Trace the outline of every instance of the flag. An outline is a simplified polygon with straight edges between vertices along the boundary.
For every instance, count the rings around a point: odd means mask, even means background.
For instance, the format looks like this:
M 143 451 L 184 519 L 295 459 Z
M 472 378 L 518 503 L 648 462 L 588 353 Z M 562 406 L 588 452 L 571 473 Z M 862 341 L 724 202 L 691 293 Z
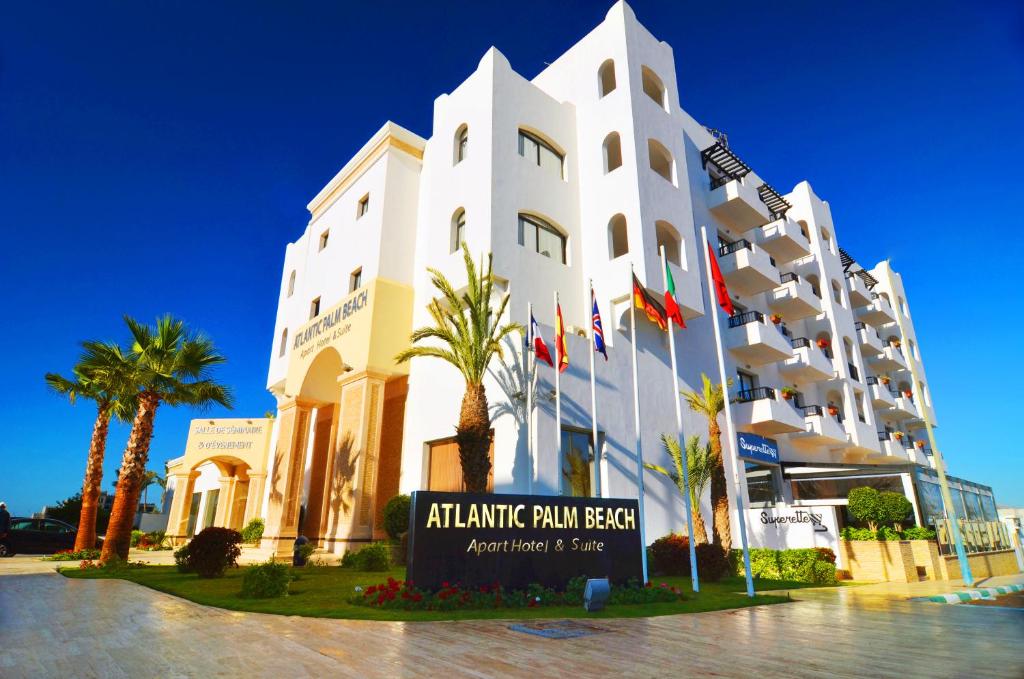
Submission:
M 556 335 L 555 340 L 558 365 L 558 371 L 563 372 L 567 369 L 569 362 L 566 343 L 565 332 L 565 328 L 559 303 L 556 306 Z
M 599 310 L 593 288 L 591 286 L 592 316 L 592 331 L 594 347 L 594 351 L 602 353 L 606 361 L 608 360 L 607 352 L 603 334 L 603 329 Z
M 634 303 L 636 307 L 643 310 L 650 321 L 656 324 L 663 331 L 667 330 L 667 320 L 664 309 L 658 301 L 653 297 L 633 274 L 633 293 Z
M 709 241 L 707 244 L 712 277 L 715 285 L 718 304 L 725 312 L 731 316 L 735 314 L 735 309 L 729 295 L 729 292 L 718 264 L 716 255 Z
M 666 257 L 665 262 L 665 271 L 667 284 L 665 294 L 665 305 L 667 317 L 671 319 L 679 328 L 686 328 L 685 323 L 680 308 L 677 303 L 675 297 L 675 289 L 674 280 Z
M 546 362 L 550 367 L 555 367 L 546 344 L 541 335 L 538 324 L 531 312 L 530 321 L 530 335 L 535 354 L 537 359 Z

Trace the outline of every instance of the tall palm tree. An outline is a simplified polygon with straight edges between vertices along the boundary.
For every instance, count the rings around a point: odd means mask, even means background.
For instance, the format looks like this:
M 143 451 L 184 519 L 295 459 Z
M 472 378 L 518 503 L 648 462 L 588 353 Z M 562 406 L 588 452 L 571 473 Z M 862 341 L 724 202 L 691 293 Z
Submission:
M 708 484 L 713 473 L 714 463 L 710 443 L 701 446 L 699 435 L 688 436 L 686 447 L 688 489 L 684 487 L 684 483 L 682 454 L 676 437 L 662 433 L 661 438 L 664 448 L 673 461 L 674 471 L 652 463 L 645 463 L 645 467 L 668 477 L 675 483 L 680 492 L 689 494 L 691 507 L 693 508 L 694 544 L 703 544 L 708 542 L 706 526 L 700 508 L 699 500 Z
M 139 485 L 143 496 L 142 506 L 148 506 L 148 488 L 153 485 L 156 485 L 162 488 L 164 487 L 166 482 L 164 478 L 159 476 L 156 472 L 149 470 L 145 470 Z
M 517 323 L 502 323 L 502 317 L 509 302 L 509 292 L 503 293 L 496 306 L 492 306 L 493 281 L 492 270 L 492 255 L 488 253 L 486 269 L 476 267 L 467 246 L 463 242 L 462 246 L 468 285 L 461 295 L 440 271 L 428 267 L 434 287 L 441 293 L 441 297 L 433 299 L 427 308 L 434 324 L 413 331 L 410 339 L 413 346 L 398 354 L 394 360 L 400 363 L 419 357 L 433 357 L 447 362 L 459 370 L 465 381 L 465 391 L 462 401 L 456 436 L 465 487 L 468 492 L 485 492 L 491 465 L 489 455 L 491 436 L 488 404 L 483 380 L 492 357 L 503 355 L 501 340 L 523 328 Z M 418 344 L 432 340 L 431 344 Z
M 155 326 L 146 325 L 126 316 L 125 320 L 133 339 L 131 350 L 134 368 L 132 378 L 137 390 L 138 405 L 124 453 L 109 525 L 101 556 L 103 563 L 115 558 L 126 559 L 130 545 L 130 536 L 139 500 L 157 409 L 163 403 L 173 407 L 184 405 L 202 409 L 216 403 L 230 409 L 233 400 L 230 389 L 211 378 L 212 368 L 226 361 L 208 338 L 187 328 L 184 322 L 167 315 L 157 319 Z
M 711 477 L 711 497 L 714 539 L 713 543 L 725 551 L 730 550 L 732 545 L 728 495 L 722 452 L 721 431 L 718 422 L 718 414 L 724 409 L 725 403 L 722 384 L 713 383 L 707 374 L 701 373 L 702 387 L 700 392 L 693 391 L 683 392 L 683 397 L 692 411 L 702 414 L 708 421 L 708 436 L 713 467 Z
M 56 373 L 46 373 L 45 380 L 51 391 L 66 397 L 74 405 L 80 397 L 94 401 L 97 409 L 92 432 L 82 490 L 82 503 L 74 550 L 93 549 L 96 544 L 96 525 L 106 445 L 111 416 L 123 422 L 130 421 L 136 406 L 135 398 L 126 379 L 129 372 L 129 365 L 118 344 L 89 341 L 83 343 L 83 355 L 72 371 L 72 377 L 68 378 Z

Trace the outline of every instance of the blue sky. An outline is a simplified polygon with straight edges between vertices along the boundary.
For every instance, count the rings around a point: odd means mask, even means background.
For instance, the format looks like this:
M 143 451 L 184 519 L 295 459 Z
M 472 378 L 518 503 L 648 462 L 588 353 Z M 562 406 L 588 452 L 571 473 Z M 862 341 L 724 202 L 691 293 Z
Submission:
M 6 314 L 0 342 L 7 380 L 0 402 L 6 430 L 0 440 L 0 494 L 17 514 L 33 511 L 79 490 L 94 412 L 87 403 L 71 407 L 45 391 L 42 374 L 71 368 L 79 339 L 123 339 L 122 313 L 145 319 L 170 311 L 209 333 L 230 360 L 219 375 L 238 392 L 238 415 L 259 415 L 274 405 L 264 388 L 284 246 L 299 235 L 308 219 L 304 205 L 387 118 L 427 135 L 434 98 L 461 83 L 492 43 L 530 78 L 603 19 L 609 3 L 565 2 L 473 3 L 241 3 L 4 3 L 0 8 L 0 272 Z M 956 3 L 942 0 L 929 3 L 709 2 L 634 2 L 637 17 L 675 50 L 682 106 L 703 123 L 727 131 L 734 149 L 780 191 L 806 178 L 831 205 L 840 242 L 865 265 L 888 256 L 904 275 L 941 427 L 937 433 L 953 474 L 994 486 L 999 503 L 1024 506 L 1024 458 L 1017 429 L 1022 389 L 1007 371 L 1024 352 L 1018 297 L 1024 200 L 1024 8 L 1016 2 Z M 158 416 L 150 468 L 182 452 L 192 411 L 164 409 Z M 114 427 L 108 448 L 107 479 L 120 461 L 127 430 Z

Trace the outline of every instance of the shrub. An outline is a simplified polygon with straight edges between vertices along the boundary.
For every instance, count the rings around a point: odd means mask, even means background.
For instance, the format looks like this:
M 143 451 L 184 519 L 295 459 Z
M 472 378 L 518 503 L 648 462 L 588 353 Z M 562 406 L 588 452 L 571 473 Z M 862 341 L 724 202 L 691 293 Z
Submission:
M 876 535 L 878 540 L 883 541 L 897 541 L 902 539 L 900 532 L 893 528 L 887 525 L 882 525 L 877 531 Z
M 902 524 L 907 518 L 913 510 L 913 506 L 903 493 L 890 491 L 886 491 L 879 494 L 879 520 L 886 524 L 894 524 L 897 531 L 902 530 Z
M 825 584 L 834 584 L 836 578 L 835 555 L 830 548 L 810 548 L 778 550 L 763 548 L 750 549 L 752 577 L 758 578 L 772 579 Z M 742 560 L 742 553 L 739 549 L 733 551 L 738 563 L 737 572 L 743 575 Z
M 718 546 L 706 543 L 695 546 L 696 557 L 699 577 L 705 581 L 715 582 L 731 571 L 730 563 L 725 552 Z
M 159 549 L 162 547 L 165 537 L 165 531 L 152 531 L 142 535 L 134 546 L 138 549 L 145 550 L 154 550 Z
M 237 559 L 241 552 L 241 534 L 237 531 L 228 528 L 208 527 L 195 536 L 186 546 L 175 552 L 175 560 L 180 572 L 196 572 L 200 577 L 207 578 L 221 577 L 229 566 L 237 566 Z M 182 556 L 179 561 L 179 552 Z M 182 569 L 184 563 L 186 570 Z
M 384 542 L 375 542 L 364 547 L 356 553 L 357 569 L 363 571 L 379 572 L 386 571 L 390 568 L 391 554 L 390 545 Z
M 265 563 L 248 567 L 244 571 L 242 582 L 241 596 L 247 598 L 273 598 L 287 596 L 290 582 L 293 578 L 287 565 L 271 561 Z
M 819 554 L 820 559 L 828 562 L 834 565 L 836 562 L 836 554 L 831 548 L 823 547 L 814 548 Z
M 837 572 L 835 564 L 823 560 L 819 560 L 813 564 L 813 582 L 819 584 L 828 584 L 833 585 L 837 583 Z
M 841 540 L 859 541 L 876 540 L 877 538 L 877 532 L 867 528 L 860 528 L 848 526 L 842 529 L 840 533 Z
M 265 526 L 263 519 L 258 517 L 254 517 L 242 529 L 241 534 L 243 542 L 247 544 L 254 544 L 260 541 L 264 532 Z
M 144 535 L 144 533 L 140 530 L 132 530 L 130 540 L 130 547 L 136 547 Z
M 936 532 L 930 528 L 918 526 L 912 526 L 904 530 L 903 534 L 905 539 L 910 540 L 934 540 L 936 537 Z
M 689 544 L 688 537 L 672 533 L 656 540 L 650 547 L 650 558 L 656 572 L 666 575 L 690 575 Z
M 411 506 L 411 499 L 409 495 L 396 495 L 386 503 L 383 514 L 384 528 L 388 535 L 393 539 L 398 539 L 401 534 L 408 531 L 410 510 Z
M 189 556 L 189 544 L 186 544 L 175 550 L 173 554 L 176 566 L 179 573 L 192 573 L 194 570 L 191 564 Z
M 867 523 L 869 528 L 873 533 L 877 528 L 878 521 L 882 521 L 880 492 L 873 488 L 865 486 L 851 489 L 848 494 L 848 511 L 856 520 Z

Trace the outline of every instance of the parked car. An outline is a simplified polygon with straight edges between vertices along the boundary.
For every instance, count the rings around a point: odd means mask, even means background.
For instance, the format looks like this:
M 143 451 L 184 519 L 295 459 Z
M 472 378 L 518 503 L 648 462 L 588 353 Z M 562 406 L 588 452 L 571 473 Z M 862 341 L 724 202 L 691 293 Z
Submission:
M 0 556 L 10 556 L 16 553 L 27 554 L 51 554 L 59 551 L 73 549 L 76 538 L 76 528 L 62 521 L 51 519 L 39 519 L 19 517 L 11 517 L 11 529 L 6 539 L 0 541 Z

